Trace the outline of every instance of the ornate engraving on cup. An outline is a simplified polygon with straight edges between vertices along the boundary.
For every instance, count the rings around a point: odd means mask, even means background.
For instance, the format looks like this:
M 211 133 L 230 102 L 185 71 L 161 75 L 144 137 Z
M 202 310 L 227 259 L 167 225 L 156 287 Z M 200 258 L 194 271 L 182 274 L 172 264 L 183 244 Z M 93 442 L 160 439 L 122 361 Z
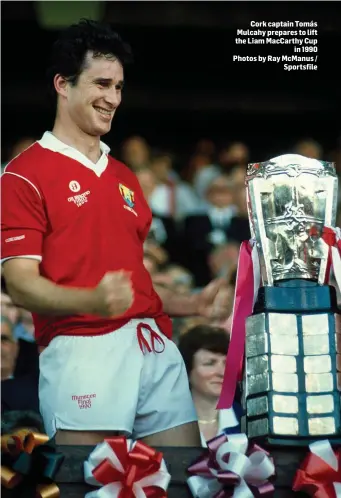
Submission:
M 321 237 L 323 226 L 335 226 L 337 202 L 337 179 L 334 164 L 307 158 L 303 156 L 289 154 L 274 158 L 266 162 L 249 164 L 246 181 L 247 187 L 247 201 L 252 235 L 256 240 L 261 262 L 262 275 L 265 285 L 272 285 L 278 280 L 297 278 L 312 279 L 324 284 L 327 266 L 328 247 Z

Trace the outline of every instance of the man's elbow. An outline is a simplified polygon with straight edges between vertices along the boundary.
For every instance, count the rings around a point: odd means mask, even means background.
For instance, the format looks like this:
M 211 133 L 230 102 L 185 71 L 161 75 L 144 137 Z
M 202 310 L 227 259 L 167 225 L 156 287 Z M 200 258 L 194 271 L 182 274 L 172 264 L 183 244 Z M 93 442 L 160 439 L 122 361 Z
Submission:
M 7 280 L 5 278 L 7 291 L 14 305 L 18 307 L 25 307 L 26 301 L 27 301 L 26 297 L 25 286 L 22 281 L 20 284 L 16 282 Z
M 20 258 L 16 259 L 6 261 L 3 267 L 3 276 L 5 280 L 8 293 L 10 296 L 14 304 L 19 307 L 25 307 L 27 303 L 27 298 L 30 293 L 30 290 L 36 278 L 39 278 L 38 262 L 31 260 L 24 260 Z

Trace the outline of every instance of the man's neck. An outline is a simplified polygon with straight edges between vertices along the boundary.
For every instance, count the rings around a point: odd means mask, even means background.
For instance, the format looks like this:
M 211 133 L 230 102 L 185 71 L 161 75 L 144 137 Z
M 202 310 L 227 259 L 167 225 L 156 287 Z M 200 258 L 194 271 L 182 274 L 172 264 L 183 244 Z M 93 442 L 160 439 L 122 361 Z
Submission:
M 100 137 L 91 136 L 85 133 L 73 124 L 65 123 L 57 114 L 57 117 L 52 132 L 55 137 L 67 145 L 76 149 L 84 155 L 94 163 L 97 163 L 101 156 L 100 143 Z
M 193 399 L 196 409 L 199 420 L 210 421 L 216 418 L 218 414 L 216 408 L 218 402 L 218 398 L 207 397 L 207 398 L 198 393 L 194 390 L 192 390 L 192 395 Z

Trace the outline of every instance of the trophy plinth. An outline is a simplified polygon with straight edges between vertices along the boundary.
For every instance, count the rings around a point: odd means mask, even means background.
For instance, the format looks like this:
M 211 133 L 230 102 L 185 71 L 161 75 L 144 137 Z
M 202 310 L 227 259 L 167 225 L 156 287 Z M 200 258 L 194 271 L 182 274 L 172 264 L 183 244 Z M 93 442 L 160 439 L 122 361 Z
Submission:
M 299 156 L 287 155 L 262 163 L 249 165 L 247 180 L 248 207 L 251 230 L 257 245 L 263 286 L 259 291 L 253 314 L 246 321 L 245 369 L 243 387 L 243 400 L 245 415 L 242 420 L 242 429 L 250 439 L 258 439 L 275 445 L 306 445 L 318 439 L 327 439 L 341 445 L 341 403 L 340 399 L 341 377 L 341 331 L 336 331 L 336 319 L 337 309 L 335 289 L 325 284 L 329 268 L 329 249 L 322 236 L 324 226 L 334 226 L 336 214 L 337 180 L 333 165 Z

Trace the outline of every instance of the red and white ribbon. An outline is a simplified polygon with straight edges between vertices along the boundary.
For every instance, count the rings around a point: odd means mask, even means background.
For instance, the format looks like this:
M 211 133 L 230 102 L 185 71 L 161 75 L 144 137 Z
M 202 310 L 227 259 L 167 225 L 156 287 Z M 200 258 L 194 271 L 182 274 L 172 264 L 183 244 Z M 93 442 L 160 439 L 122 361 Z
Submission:
M 194 498 L 233 498 L 251 498 L 258 497 L 271 498 L 274 493 L 274 487 L 267 479 L 275 474 L 275 469 L 273 461 L 263 449 L 255 445 L 250 446 L 246 434 L 221 435 L 208 442 L 209 456 L 200 459 L 188 468 L 188 472 L 194 474 L 187 481 Z
M 166 492 L 171 478 L 161 453 L 140 442 L 134 442 L 123 437 L 118 437 L 104 440 L 104 442 L 97 445 L 84 463 L 84 481 L 93 486 L 103 486 L 97 490 L 87 493 L 84 498 L 167 498 Z
M 339 290 L 341 293 L 341 229 L 337 227 L 325 227 L 323 231 L 322 237 L 329 247 L 331 263 L 332 265 L 335 278 Z
M 254 305 L 257 298 L 261 277 L 259 259 L 256 243 L 253 241 L 244 241 L 241 245 L 239 255 L 233 310 L 232 315 L 232 322 L 230 343 L 227 355 L 226 365 L 220 398 L 218 402 L 217 409 L 226 409 L 232 406 L 234 399 L 237 383 L 242 380 L 246 331 L 246 318 L 252 314 Z
M 339 449 L 334 451 L 328 440 L 320 440 L 309 445 L 309 452 L 295 476 L 292 489 L 295 491 L 303 491 L 315 498 L 341 498 L 341 450 Z

